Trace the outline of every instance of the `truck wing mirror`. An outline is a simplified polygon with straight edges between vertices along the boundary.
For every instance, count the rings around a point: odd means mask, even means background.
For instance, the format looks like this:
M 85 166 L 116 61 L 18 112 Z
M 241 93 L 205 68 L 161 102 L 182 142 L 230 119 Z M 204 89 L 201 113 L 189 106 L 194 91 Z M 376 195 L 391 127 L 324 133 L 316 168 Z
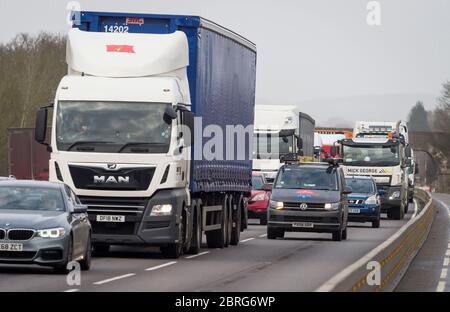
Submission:
M 291 136 L 295 134 L 295 130 L 293 129 L 282 129 L 284 130 L 280 130 L 279 135 L 281 137 L 287 137 Z
M 164 112 L 164 117 L 163 115 L 164 120 L 167 124 L 171 124 L 172 120 L 173 120 L 177 118 L 177 112 L 170 106 L 171 107 L 167 107 Z
M 337 155 L 337 147 L 333 145 L 333 146 L 330 147 L 330 154 L 333 158 L 334 157 Z
M 191 146 L 193 144 L 194 140 L 194 130 L 195 126 L 194 121 L 195 123 L 195 117 L 193 112 L 187 110 L 183 110 L 183 117 L 182 115 L 183 124 L 187 129 L 190 133 L 190 141 L 186 143 L 187 146 Z
M 44 107 L 41 107 L 38 111 L 36 115 L 35 128 L 35 140 L 39 143 L 47 146 L 47 150 L 51 153 L 51 149 L 50 145 L 45 142 L 46 141 L 47 131 L 48 109 L 53 107 L 53 102 L 49 105 Z
M 408 158 L 412 157 L 412 155 L 411 146 L 409 145 L 407 145 L 405 149 L 405 156 Z
M 418 174 L 419 172 L 419 166 L 417 162 L 415 165 L 415 174 Z
M 297 148 L 298 150 L 302 150 L 303 148 L 303 139 L 301 137 L 297 136 L 296 135 L 297 139 Z

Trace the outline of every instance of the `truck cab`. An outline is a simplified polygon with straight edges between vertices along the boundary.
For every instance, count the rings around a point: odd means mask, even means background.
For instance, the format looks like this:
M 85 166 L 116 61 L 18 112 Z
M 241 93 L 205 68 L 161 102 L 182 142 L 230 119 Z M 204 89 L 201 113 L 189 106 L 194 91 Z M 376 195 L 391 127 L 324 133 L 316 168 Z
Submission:
M 254 137 L 253 154 L 253 170 L 262 173 L 268 183 L 273 183 L 278 170 L 282 164 L 284 158 L 294 154 L 301 156 L 308 156 L 313 157 L 314 153 L 314 120 L 307 115 L 300 112 L 296 106 L 286 105 L 257 105 L 255 111 Z
M 402 219 L 404 215 L 408 210 L 408 178 L 407 174 L 408 162 L 411 153 L 411 149 L 407 143 L 397 127 L 395 133 L 391 132 L 392 128 L 385 128 L 377 126 L 364 129 L 359 128 L 354 130 L 354 138 L 341 140 L 343 169 L 346 175 L 363 175 L 372 176 L 376 183 L 381 199 L 381 208 L 382 212 L 387 212 L 389 218 L 394 219 Z

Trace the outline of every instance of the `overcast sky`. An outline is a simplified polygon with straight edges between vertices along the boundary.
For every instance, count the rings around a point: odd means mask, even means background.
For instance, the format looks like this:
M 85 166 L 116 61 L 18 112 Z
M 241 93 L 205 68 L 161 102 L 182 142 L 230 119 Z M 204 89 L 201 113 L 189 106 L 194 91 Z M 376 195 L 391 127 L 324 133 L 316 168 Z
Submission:
M 321 123 L 375 118 L 385 116 L 384 110 L 393 110 L 397 118 L 404 118 L 416 99 L 424 100 L 427 108 L 433 108 L 443 82 L 450 79 L 450 0 L 381 0 L 381 26 L 368 26 L 366 21 L 368 0 L 158 0 L 90 0 L 79 1 L 83 10 L 184 14 L 199 15 L 217 22 L 245 36 L 258 45 L 257 103 L 298 104 Z M 0 0 L 0 42 L 6 42 L 20 32 L 36 33 L 42 31 L 65 33 L 68 27 L 66 23 L 66 0 Z M 336 112 L 337 105 L 345 108 Z

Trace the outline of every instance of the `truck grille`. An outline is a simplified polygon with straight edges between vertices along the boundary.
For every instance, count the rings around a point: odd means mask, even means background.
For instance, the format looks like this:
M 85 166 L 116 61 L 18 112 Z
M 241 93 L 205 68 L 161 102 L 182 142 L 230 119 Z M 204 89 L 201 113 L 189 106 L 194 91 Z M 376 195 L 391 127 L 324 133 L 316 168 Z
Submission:
M 114 171 L 110 171 L 102 168 L 69 165 L 69 169 L 76 188 L 78 189 L 101 190 L 147 190 L 150 184 L 156 168 L 126 168 Z
M 7 235 L 8 239 L 11 240 L 21 241 L 22 240 L 28 240 L 32 238 L 34 236 L 35 232 L 34 230 L 20 229 L 10 229 L 12 230 L 8 230 Z
M 136 232 L 136 228 L 142 219 L 146 206 L 148 202 L 148 198 L 144 198 L 140 197 L 136 198 L 132 197 L 98 197 L 80 196 L 79 199 L 83 204 L 88 206 L 88 213 L 90 222 L 92 226 L 93 234 L 110 235 L 134 235 Z M 97 222 L 97 215 L 116 215 L 125 216 L 125 222 L 120 223 L 106 222 Z

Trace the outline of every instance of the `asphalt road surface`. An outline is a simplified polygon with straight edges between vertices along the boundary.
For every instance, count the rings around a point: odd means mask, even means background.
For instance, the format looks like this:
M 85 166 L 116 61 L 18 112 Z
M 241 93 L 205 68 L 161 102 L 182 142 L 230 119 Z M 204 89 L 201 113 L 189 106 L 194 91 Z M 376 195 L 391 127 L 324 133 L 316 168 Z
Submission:
M 417 255 L 411 264 L 407 272 L 395 291 L 412 292 L 437 292 L 450 291 L 450 221 L 450 194 L 433 194 L 433 198 L 437 206 L 433 226 L 426 241 Z
M 299 233 L 287 233 L 285 239 L 270 240 L 266 239 L 266 227 L 261 225 L 255 220 L 241 236 L 241 244 L 223 249 L 202 249 L 200 254 L 195 256 L 185 256 L 176 260 L 164 259 L 156 248 L 114 247 L 108 256 L 94 258 L 91 270 L 87 272 L 82 272 L 80 286 L 66 284 L 66 276 L 53 273 L 51 269 L 39 267 L 0 265 L 0 291 L 164 291 L 199 291 L 203 292 L 216 291 L 313 291 L 330 278 L 357 260 L 389 237 L 412 217 L 415 206 L 410 204 L 409 212 L 402 221 L 396 221 L 383 219 L 379 229 L 372 229 L 369 223 L 350 223 L 347 241 L 335 242 L 331 240 L 331 234 Z

